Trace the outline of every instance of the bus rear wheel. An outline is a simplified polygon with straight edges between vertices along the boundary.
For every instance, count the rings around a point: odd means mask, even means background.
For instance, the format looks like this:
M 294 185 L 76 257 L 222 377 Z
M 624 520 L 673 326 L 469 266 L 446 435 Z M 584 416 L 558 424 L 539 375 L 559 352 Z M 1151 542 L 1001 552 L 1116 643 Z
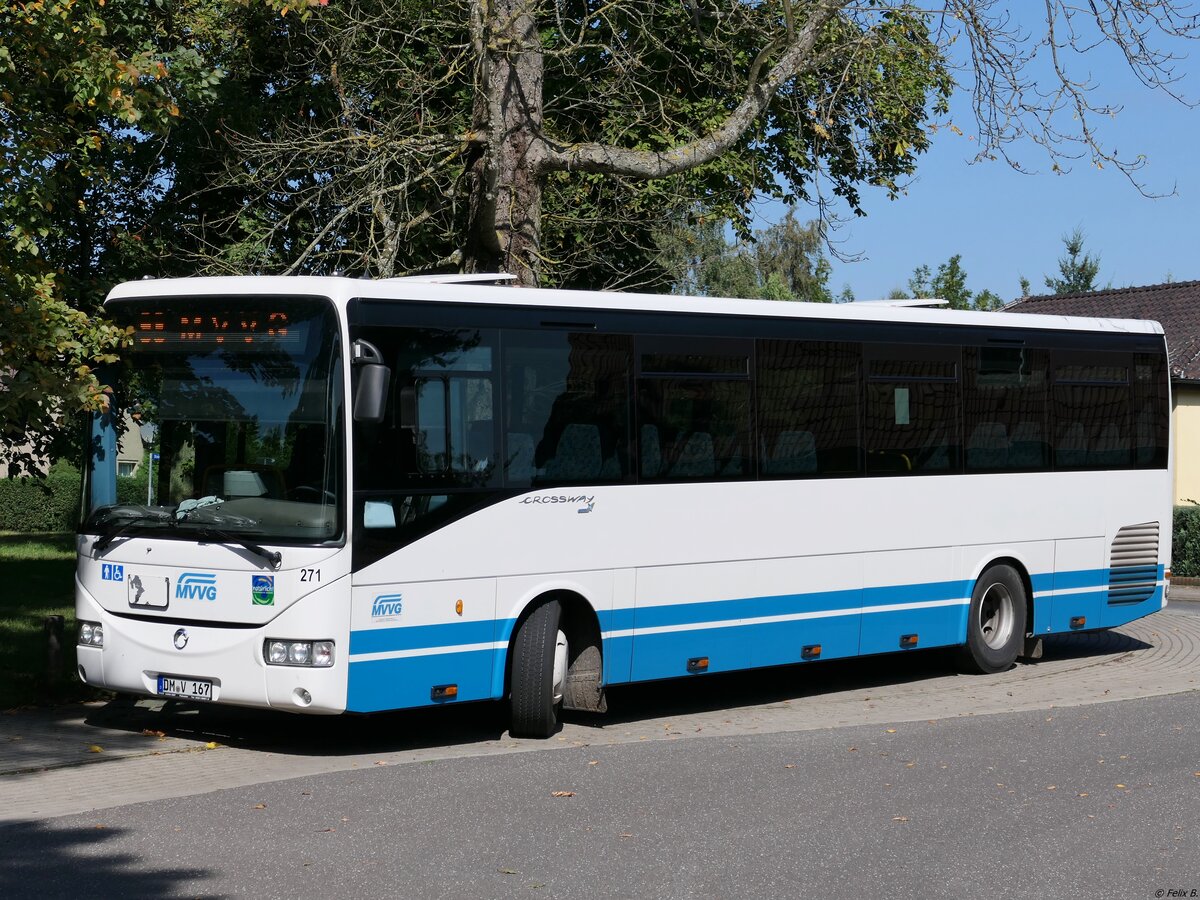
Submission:
M 565 686 L 568 654 L 567 638 L 559 628 L 561 609 L 558 600 L 550 600 L 535 608 L 519 627 L 514 640 L 511 674 L 511 735 L 544 738 L 552 735 L 558 727 Z
M 1017 658 L 1025 638 L 1027 600 L 1025 588 L 1020 575 L 1013 567 L 1005 564 L 998 564 L 987 569 L 975 583 L 968 615 L 966 643 L 958 649 L 958 664 L 965 673 L 990 674 L 1009 669 Z

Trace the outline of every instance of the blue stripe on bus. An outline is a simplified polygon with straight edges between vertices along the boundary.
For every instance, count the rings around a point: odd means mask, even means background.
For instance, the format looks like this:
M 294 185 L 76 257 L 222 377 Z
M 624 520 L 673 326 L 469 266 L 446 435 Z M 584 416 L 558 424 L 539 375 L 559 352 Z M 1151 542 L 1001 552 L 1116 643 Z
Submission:
M 843 613 L 845 617 L 857 616 L 862 608 L 969 599 L 972 582 L 963 580 L 833 591 L 615 609 L 597 611 L 602 633 L 685 626 L 734 627 L 738 621 L 820 612 Z M 448 648 L 481 643 L 508 643 L 516 623 L 513 619 L 495 621 L 474 621 L 351 631 L 350 655 Z M 1101 569 L 1036 575 L 1030 577 L 1036 591 L 1108 588 L 1109 569 Z M 867 616 L 911 616 L 920 610 L 874 610 Z M 763 623 L 774 627 L 783 623 Z
M 1109 569 L 1098 569 L 1058 572 L 1053 574 L 1053 590 L 1067 590 L 1102 587 L 1107 586 L 1109 574 Z
M 834 596 L 861 595 L 865 606 L 885 606 L 911 602 L 966 599 L 969 582 L 946 582 L 842 592 L 825 592 L 651 608 L 663 625 L 699 624 L 691 629 L 605 638 L 604 683 L 609 684 L 686 676 L 688 658 L 707 655 L 711 672 L 799 663 L 804 645 L 821 644 L 821 660 L 899 651 L 902 634 L 918 634 L 918 649 L 957 644 L 965 637 L 968 606 L 964 603 L 926 608 L 885 610 L 861 615 L 857 606 L 840 606 L 846 614 L 781 622 L 710 620 L 700 618 L 706 610 L 728 616 L 732 603 L 744 610 L 747 603 L 761 615 L 778 615 L 783 603 L 798 613 L 810 610 L 798 608 Z M 360 712 L 435 705 L 430 692 L 435 685 L 456 684 L 460 701 L 502 698 L 508 651 L 502 646 L 495 649 L 460 650 L 417 656 L 372 660 L 350 660 L 347 709 Z M 470 643 L 507 643 L 516 621 L 509 619 L 495 622 L 468 622 L 352 633 L 352 653 L 449 648 Z M 1146 602 L 1125 607 L 1109 607 L 1099 625 L 1110 627 L 1142 617 L 1161 606 L 1161 584 Z M 1065 573 L 1070 584 L 1089 585 L 1108 570 Z M 633 622 L 631 617 L 600 614 L 609 625 Z M 1092 594 L 1067 595 L 1067 601 L 1079 602 Z M 423 639 L 449 643 L 418 645 Z M 1042 585 L 1049 576 L 1033 576 Z M 675 618 L 662 614 L 674 610 Z
M 351 655 L 458 646 L 462 645 L 494 642 L 500 624 L 492 620 L 458 622 L 430 625 L 419 625 L 351 631 L 349 651 Z
M 962 599 L 969 597 L 970 583 L 965 581 L 931 583 L 745 598 L 741 599 L 640 607 L 634 610 L 633 623 L 625 627 L 643 629 L 712 623 L 741 619 L 756 619 L 819 612 L 843 612 L 848 615 L 857 614 L 862 607 L 883 606 Z
M 348 669 L 347 710 L 353 712 L 372 712 L 393 709 L 435 705 L 430 693 L 433 686 L 455 684 L 459 690 L 454 702 L 493 699 L 492 663 L 495 652 L 488 649 L 422 656 L 351 662 Z
M 1050 591 L 1054 589 L 1055 573 L 1040 573 L 1030 575 L 1030 580 L 1032 588 L 1035 594 Z

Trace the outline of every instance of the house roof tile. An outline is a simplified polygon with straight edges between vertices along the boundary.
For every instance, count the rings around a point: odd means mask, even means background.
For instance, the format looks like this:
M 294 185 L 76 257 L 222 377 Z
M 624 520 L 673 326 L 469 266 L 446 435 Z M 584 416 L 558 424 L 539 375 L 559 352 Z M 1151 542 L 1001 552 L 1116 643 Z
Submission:
M 1147 319 L 1160 322 L 1166 335 L 1172 377 L 1177 380 L 1200 381 L 1200 280 L 1070 294 L 1024 297 L 1006 306 L 1004 312 L 1113 318 Z

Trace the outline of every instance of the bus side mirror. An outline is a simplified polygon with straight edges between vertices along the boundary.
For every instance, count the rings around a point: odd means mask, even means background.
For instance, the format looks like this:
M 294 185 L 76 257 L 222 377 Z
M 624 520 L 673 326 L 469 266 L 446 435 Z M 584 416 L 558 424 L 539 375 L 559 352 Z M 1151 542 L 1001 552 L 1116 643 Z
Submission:
M 382 354 L 375 346 L 364 340 L 359 339 L 353 343 L 353 363 L 358 371 L 353 407 L 353 419 L 358 422 L 377 423 L 383 421 L 386 413 L 390 370 L 383 362 Z

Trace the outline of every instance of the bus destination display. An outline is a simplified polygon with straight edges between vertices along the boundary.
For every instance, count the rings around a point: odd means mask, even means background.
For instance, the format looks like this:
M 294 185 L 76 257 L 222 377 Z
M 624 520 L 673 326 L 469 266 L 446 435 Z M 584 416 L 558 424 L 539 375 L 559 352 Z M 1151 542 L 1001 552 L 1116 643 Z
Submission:
M 210 350 L 222 348 L 246 348 L 255 344 L 276 347 L 296 346 L 301 340 L 301 331 L 290 327 L 290 318 L 288 312 L 264 310 L 258 311 L 188 313 L 177 310 L 143 310 L 136 313 L 134 343 L 140 349 L 176 350 L 181 349 Z

